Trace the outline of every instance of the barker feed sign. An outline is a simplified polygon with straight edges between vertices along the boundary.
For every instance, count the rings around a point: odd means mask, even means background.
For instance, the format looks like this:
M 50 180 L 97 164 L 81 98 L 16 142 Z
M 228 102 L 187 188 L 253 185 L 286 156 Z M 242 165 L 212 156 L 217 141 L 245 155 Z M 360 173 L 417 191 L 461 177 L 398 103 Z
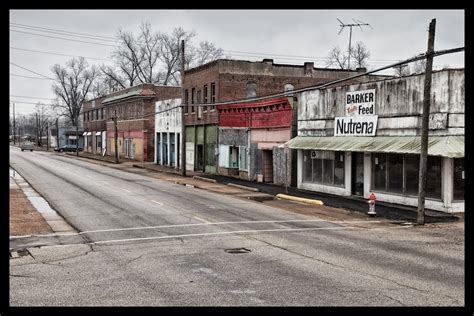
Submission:
M 347 92 L 345 102 L 346 116 L 375 115 L 375 108 L 374 104 L 375 96 L 375 89 L 370 90 L 365 90 L 361 91 Z

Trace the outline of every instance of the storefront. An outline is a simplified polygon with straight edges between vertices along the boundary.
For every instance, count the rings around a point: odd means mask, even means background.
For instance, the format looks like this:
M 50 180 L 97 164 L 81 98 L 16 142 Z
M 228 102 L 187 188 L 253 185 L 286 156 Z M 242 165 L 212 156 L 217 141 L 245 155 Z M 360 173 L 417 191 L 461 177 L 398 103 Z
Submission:
M 374 191 L 378 200 L 405 205 L 417 206 L 421 139 L 420 135 L 421 119 L 421 100 L 424 75 L 416 75 L 407 77 L 337 87 L 321 91 L 317 90 L 304 92 L 299 95 L 298 136 L 286 143 L 289 148 L 297 151 L 297 186 L 303 189 L 345 196 L 360 196 L 366 198 Z M 433 83 L 428 146 L 426 208 L 448 212 L 464 212 L 464 70 L 452 69 L 433 73 Z

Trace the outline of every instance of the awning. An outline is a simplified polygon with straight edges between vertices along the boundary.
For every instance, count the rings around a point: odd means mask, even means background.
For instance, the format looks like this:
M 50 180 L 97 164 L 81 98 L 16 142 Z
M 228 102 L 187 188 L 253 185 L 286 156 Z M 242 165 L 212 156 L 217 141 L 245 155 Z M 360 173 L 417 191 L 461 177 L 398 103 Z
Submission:
M 91 132 L 87 132 L 86 136 L 87 134 L 87 136 L 91 135 Z
M 87 134 L 87 132 L 85 132 L 81 135 L 86 136 Z
M 402 153 L 407 154 L 419 154 L 421 147 L 421 136 L 387 136 L 365 137 L 325 137 L 303 136 L 298 136 L 283 144 L 292 149 L 343 151 L 358 152 Z M 464 157 L 464 136 L 430 136 L 428 140 L 428 155 L 433 156 L 440 156 L 452 158 L 460 158 Z
M 100 136 L 101 134 L 101 132 L 96 132 L 95 134 L 96 136 Z
M 75 135 L 69 135 L 68 138 L 71 139 L 77 139 L 77 136 Z

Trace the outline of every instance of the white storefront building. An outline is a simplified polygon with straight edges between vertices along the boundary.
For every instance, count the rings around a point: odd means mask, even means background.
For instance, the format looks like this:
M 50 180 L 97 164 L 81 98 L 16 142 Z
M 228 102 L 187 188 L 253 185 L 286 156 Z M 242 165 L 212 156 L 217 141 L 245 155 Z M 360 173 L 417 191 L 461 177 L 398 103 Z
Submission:
M 181 161 L 180 159 L 181 143 L 182 140 L 181 135 L 182 123 L 181 116 L 181 98 L 171 99 L 156 102 L 155 131 L 156 135 L 155 140 L 155 148 L 154 163 L 165 166 L 172 167 L 179 170 Z
M 401 77 L 298 93 L 298 136 L 285 144 L 298 152 L 297 182 L 298 188 L 344 196 L 360 196 L 366 198 L 374 191 L 378 201 L 414 206 L 418 204 L 419 156 L 421 145 L 421 119 L 423 99 L 424 74 Z M 447 212 L 464 212 L 464 134 L 465 84 L 464 69 L 446 69 L 432 73 L 427 184 L 425 208 Z

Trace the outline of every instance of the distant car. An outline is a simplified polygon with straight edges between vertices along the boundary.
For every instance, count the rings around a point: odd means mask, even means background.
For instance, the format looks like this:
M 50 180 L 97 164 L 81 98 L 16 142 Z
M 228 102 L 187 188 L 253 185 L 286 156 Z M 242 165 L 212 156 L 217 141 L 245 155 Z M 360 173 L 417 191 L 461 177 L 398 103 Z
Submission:
M 76 152 L 76 149 L 77 151 L 76 145 L 67 144 L 69 145 L 64 145 L 60 147 L 55 148 L 54 150 L 58 152 Z M 83 148 L 79 146 L 78 150 L 81 151 L 83 151 Z
M 33 143 L 31 142 L 25 142 L 23 143 L 22 143 L 20 147 L 21 149 L 21 151 L 28 150 L 33 151 Z

